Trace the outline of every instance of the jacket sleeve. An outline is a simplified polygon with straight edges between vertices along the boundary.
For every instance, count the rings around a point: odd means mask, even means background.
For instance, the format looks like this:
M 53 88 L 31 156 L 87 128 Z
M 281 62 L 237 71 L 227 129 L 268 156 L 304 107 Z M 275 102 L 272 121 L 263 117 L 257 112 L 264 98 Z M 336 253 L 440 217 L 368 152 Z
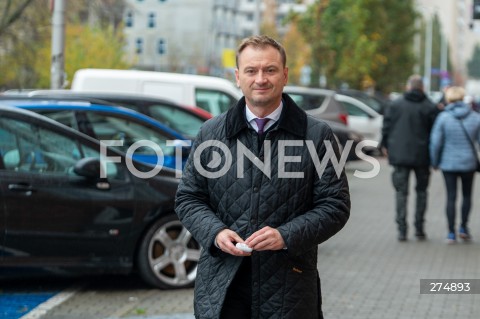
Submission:
M 388 149 L 388 142 L 389 134 L 391 129 L 392 121 L 392 106 L 390 103 L 385 110 L 382 127 L 382 139 L 379 145 L 379 148 L 384 148 Z
M 196 170 L 194 160 L 201 160 L 200 154 L 195 154 L 196 147 L 202 143 L 202 129 L 195 141 L 184 169 L 180 183 L 176 194 L 175 207 L 175 212 L 184 226 L 189 230 L 192 235 L 200 244 L 205 249 L 211 254 L 221 252 L 214 244 L 215 237 L 221 230 L 227 228 L 225 224 L 218 218 L 209 203 L 208 184 L 207 178 L 203 176 Z
M 440 164 L 442 147 L 444 142 L 444 138 L 443 125 L 444 122 L 442 114 L 435 120 L 431 133 L 429 147 L 431 163 L 431 167 L 437 168 Z
M 297 256 L 305 253 L 331 237 L 343 228 L 350 216 L 350 197 L 348 181 L 343 167 L 340 172 L 339 177 L 331 160 L 330 160 L 321 176 L 316 175 L 312 189 L 313 205 L 310 210 L 277 228 L 281 234 L 285 242 L 288 249 L 288 253 L 292 256 Z M 323 140 L 329 140 L 330 144 L 334 146 L 336 157 L 339 158 L 338 149 L 334 140 L 332 132 L 328 128 L 328 131 L 318 135 L 326 138 L 321 138 L 316 147 L 321 161 L 327 151 Z

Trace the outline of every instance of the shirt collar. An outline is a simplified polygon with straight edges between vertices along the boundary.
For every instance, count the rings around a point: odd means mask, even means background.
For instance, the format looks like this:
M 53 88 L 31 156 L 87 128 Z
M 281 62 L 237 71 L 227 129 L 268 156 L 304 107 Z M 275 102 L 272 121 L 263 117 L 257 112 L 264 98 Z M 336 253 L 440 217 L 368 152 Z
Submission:
M 279 119 L 281 115 L 283 107 L 283 102 L 281 102 L 279 106 L 271 113 L 264 118 L 266 118 L 270 119 L 270 121 L 266 123 L 264 130 L 265 131 L 270 127 L 276 123 Z M 255 131 L 258 131 L 257 123 L 253 120 L 259 117 L 253 114 L 247 106 L 245 106 L 246 118 L 247 122 L 253 127 Z

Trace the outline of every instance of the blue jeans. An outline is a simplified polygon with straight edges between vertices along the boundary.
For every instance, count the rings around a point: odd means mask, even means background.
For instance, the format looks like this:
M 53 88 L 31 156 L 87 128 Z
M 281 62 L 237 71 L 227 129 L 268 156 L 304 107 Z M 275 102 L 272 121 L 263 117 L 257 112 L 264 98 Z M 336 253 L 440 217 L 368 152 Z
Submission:
M 427 204 L 427 190 L 429 183 L 430 169 L 428 166 L 422 167 L 415 167 L 399 166 L 395 165 L 392 175 L 392 179 L 393 185 L 396 191 L 396 220 L 399 232 L 406 235 L 407 229 L 407 213 L 409 186 L 409 177 L 412 170 L 414 171 L 416 178 L 416 185 L 415 189 L 416 193 L 416 202 L 415 225 L 417 233 L 423 233 L 424 220 Z
M 460 178 L 462 185 L 462 193 L 463 199 L 461 209 L 461 227 L 466 229 L 467 225 L 472 202 L 471 197 L 473 185 L 474 176 L 475 172 L 447 172 L 443 171 L 443 174 L 445 182 L 447 195 L 446 212 L 448 224 L 448 228 L 449 232 L 455 232 L 456 205 L 457 191 L 457 182 Z

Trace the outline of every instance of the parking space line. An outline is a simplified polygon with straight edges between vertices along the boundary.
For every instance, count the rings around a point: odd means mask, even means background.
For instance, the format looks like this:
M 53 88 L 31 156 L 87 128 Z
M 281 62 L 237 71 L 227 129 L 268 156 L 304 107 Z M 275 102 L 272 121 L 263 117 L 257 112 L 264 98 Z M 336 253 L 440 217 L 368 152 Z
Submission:
M 55 295 L 46 301 L 40 304 L 29 312 L 20 318 L 18 319 L 39 319 L 49 311 L 58 305 L 72 297 L 76 292 L 82 289 L 84 285 L 74 285 L 66 289 Z

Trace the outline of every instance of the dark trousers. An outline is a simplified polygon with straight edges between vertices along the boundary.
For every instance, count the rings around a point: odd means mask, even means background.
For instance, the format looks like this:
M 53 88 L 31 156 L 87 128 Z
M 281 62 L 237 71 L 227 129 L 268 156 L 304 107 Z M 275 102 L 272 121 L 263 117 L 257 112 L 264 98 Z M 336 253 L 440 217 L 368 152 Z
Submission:
M 421 233 L 423 232 L 424 218 L 427 205 L 427 190 L 429 183 L 430 171 L 429 166 L 421 167 L 394 166 L 394 170 L 392 174 L 392 179 L 393 185 L 396 191 L 396 220 L 399 232 L 405 235 L 408 229 L 406 220 L 407 216 L 409 185 L 409 177 L 412 170 L 414 171 L 416 179 L 415 192 L 416 190 L 415 227 L 417 232 Z
M 471 207 L 471 197 L 473 185 L 474 175 L 475 172 L 443 172 L 446 187 L 447 197 L 446 212 L 448 224 L 448 228 L 449 232 L 455 232 L 456 205 L 457 191 L 457 182 L 460 178 L 462 185 L 462 195 L 463 199 L 461 207 L 461 227 L 467 228 L 468 219 Z
M 243 261 L 232 282 L 228 289 L 222 309 L 220 317 L 222 319 L 250 319 L 251 317 L 252 294 L 251 281 L 252 280 L 251 257 L 243 257 Z

